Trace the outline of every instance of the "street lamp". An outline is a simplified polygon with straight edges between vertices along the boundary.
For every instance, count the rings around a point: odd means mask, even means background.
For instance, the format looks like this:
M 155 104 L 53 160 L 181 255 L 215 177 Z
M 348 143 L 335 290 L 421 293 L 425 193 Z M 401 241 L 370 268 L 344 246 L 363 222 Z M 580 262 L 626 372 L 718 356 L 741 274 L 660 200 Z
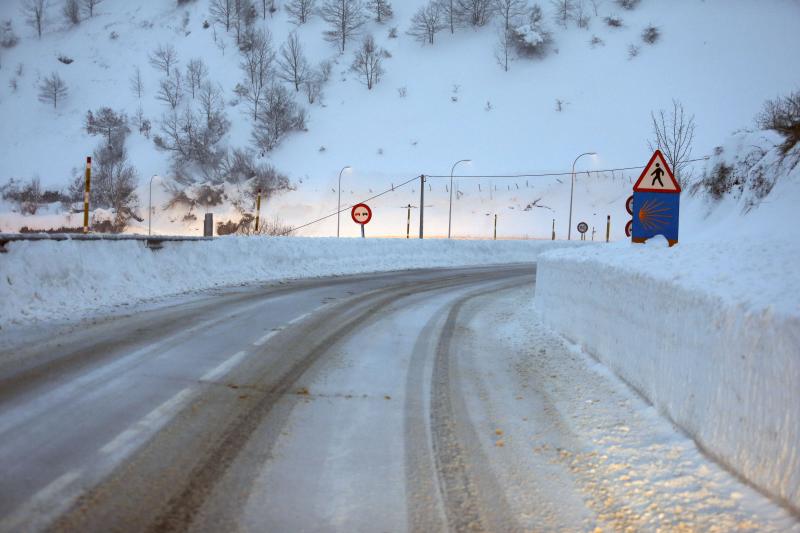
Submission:
M 573 198 L 575 175 L 575 166 L 578 160 L 582 157 L 586 155 L 592 155 L 590 156 L 598 155 L 594 152 L 588 152 L 580 155 L 574 160 L 572 168 L 571 186 L 570 201 L 570 206 L 568 228 L 568 240 L 571 240 L 572 214 L 573 206 Z
M 463 162 L 468 163 L 472 161 L 469 159 L 458 160 L 451 168 L 450 191 L 449 209 L 448 222 L 448 239 L 452 238 L 451 237 L 452 207 L 453 191 L 453 176 L 455 168 L 458 164 Z
M 340 225 L 341 203 L 341 180 L 342 174 L 345 170 L 353 168 L 350 166 L 346 166 L 341 169 L 339 174 L 338 181 L 338 193 L 337 216 L 337 239 L 340 235 Z
M 149 185 L 149 198 L 148 221 L 148 235 L 152 235 L 152 185 L 153 179 L 158 175 L 154 175 L 150 178 Z

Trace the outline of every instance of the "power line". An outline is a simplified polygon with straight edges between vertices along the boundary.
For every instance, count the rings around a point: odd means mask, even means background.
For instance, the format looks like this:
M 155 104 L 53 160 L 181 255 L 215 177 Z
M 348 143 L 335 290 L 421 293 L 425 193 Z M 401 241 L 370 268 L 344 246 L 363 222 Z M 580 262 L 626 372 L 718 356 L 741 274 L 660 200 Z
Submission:
M 295 231 L 317 223 L 337 215 L 350 209 L 356 204 L 351 205 L 351 206 L 344 208 L 299 226 L 294 227 L 282 233 L 278 234 L 280 236 L 284 236 Z M 419 179 L 419 175 L 418 177 L 412 178 L 398 185 L 393 185 L 391 188 L 373 196 L 357 202 L 358 203 L 365 203 L 401 188 Z
M 505 178 L 555 177 L 558 176 L 571 176 L 573 172 L 562 172 L 558 173 L 547 173 L 504 175 L 473 175 L 453 176 L 453 178 L 465 179 L 474 178 L 492 179 Z M 352 205 L 329 214 L 281 233 L 277 236 L 284 236 L 337 215 L 350 209 L 356 204 Z M 356 203 L 365 203 L 395 191 L 421 178 L 417 176 L 392 187 L 366 199 L 362 200 Z M 585 171 L 579 173 L 585 173 L 596 172 L 594 173 L 634 170 L 643 169 L 645 165 L 639 166 L 620 168 Z M 448 178 L 452 177 L 448 175 L 432 175 L 424 174 L 425 178 Z M 708 160 L 710 156 L 687 160 L 686 163 Z
M 452 178 L 466 179 L 473 178 L 492 179 L 515 178 L 546 177 L 571 176 L 573 172 L 548 173 L 522 174 L 494 175 L 453 175 Z M 576 172 L 576 174 L 610 172 L 636 170 L 643 169 L 645 165 L 620 168 L 592 170 Z M 445 178 L 450 179 L 451 175 L 433 175 L 425 174 L 425 178 Z M 710 156 L 698 158 L 685 161 L 687 163 L 708 160 Z

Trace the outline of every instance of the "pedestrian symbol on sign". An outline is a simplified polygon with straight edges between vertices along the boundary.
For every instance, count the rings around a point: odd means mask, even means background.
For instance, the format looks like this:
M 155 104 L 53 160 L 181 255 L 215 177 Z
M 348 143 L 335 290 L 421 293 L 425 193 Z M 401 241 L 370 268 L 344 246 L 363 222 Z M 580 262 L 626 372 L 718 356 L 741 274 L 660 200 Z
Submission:
M 659 163 L 655 163 L 656 169 L 649 175 L 654 176 L 651 186 L 655 186 L 656 180 L 661 187 L 665 187 L 660 177 L 666 172 L 661 168 Z

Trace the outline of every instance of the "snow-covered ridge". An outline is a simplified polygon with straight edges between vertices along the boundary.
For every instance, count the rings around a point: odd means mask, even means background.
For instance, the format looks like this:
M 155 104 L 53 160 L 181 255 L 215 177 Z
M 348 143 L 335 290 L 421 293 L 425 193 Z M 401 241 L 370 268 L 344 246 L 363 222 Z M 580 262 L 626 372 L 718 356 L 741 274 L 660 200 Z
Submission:
M 62 320 L 75 318 L 117 305 L 227 285 L 273 281 L 277 280 L 432 267 L 471 266 L 535 261 L 540 252 L 570 245 L 564 242 L 536 241 L 458 241 L 428 240 L 267 238 L 223 237 L 211 241 L 166 243 L 161 250 L 151 251 L 141 242 L 127 241 L 77 242 L 15 242 L 7 245 L 8 253 L 0 255 L 0 329 L 37 320 Z

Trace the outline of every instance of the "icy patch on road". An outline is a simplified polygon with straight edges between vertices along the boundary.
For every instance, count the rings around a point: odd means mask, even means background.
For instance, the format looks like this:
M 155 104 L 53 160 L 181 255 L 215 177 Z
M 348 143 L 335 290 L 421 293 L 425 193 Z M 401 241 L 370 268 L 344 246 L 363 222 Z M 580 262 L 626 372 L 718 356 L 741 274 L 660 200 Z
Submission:
M 655 531 L 662 530 L 731 531 L 800 531 L 800 524 L 782 508 L 740 481 L 703 455 L 691 439 L 680 432 L 606 368 L 544 326 L 539 313 L 529 305 L 533 290 L 507 291 L 499 299 L 477 299 L 472 307 L 473 315 L 463 336 L 460 367 L 466 384 L 470 412 L 487 454 L 493 457 L 493 468 L 503 485 L 510 488 L 508 498 L 523 524 L 535 529 L 568 529 L 569 520 L 581 519 L 580 529 Z

